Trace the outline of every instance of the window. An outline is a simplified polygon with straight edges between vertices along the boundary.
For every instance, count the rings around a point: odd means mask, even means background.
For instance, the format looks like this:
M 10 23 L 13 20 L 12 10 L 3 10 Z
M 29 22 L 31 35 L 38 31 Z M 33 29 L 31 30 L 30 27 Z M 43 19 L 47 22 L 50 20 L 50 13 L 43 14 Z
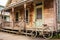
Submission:
M 42 19 L 42 8 L 37 8 L 37 19 Z
M 4 20 L 6 20 L 6 16 L 4 16 Z
M 2 18 L 3 20 L 3 15 Z
M 4 16 L 4 20 L 6 21 L 10 21 L 10 17 L 8 16 Z
M 17 23 L 18 19 L 18 12 L 16 12 L 15 16 L 16 18 L 15 20 Z

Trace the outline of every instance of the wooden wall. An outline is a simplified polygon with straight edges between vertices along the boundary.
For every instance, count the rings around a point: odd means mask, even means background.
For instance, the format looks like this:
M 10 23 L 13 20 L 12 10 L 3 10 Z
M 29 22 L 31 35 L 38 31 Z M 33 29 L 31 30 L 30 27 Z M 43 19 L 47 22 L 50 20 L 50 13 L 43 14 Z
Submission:
M 54 0 L 45 0 L 44 3 L 44 8 L 43 12 L 44 16 L 43 14 L 44 18 L 43 16 L 44 20 L 43 19 L 44 23 L 42 24 L 47 24 L 47 25 L 56 27 L 56 11 L 55 7 L 56 9 Z M 30 4 L 30 6 L 28 7 L 30 11 L 30 16 L 29 14 L 30 18 L 30 24 L 29 24 L 31 28 L 31 22 L 33 22 L 35 18 L 34 7 L 35 6 Z M 22 10 L 23 9 L 19 9 L 21 16 L 23 14 L 24 16 L 24 9 Z M 19 8 L 20 8 L 20 7 L 19 6 Z M 17 11 L 17 10 L 16 9 L 16 11 Z
M 54 0 L 45 0 L 44 3 L 44 23 L 54 27 L 56 28 L 56 5 Z

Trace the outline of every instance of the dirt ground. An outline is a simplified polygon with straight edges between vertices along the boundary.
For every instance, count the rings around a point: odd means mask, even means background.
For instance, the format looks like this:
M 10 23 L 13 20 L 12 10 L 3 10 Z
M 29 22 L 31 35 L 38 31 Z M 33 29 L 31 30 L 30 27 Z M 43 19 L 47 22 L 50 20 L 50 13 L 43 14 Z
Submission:
M 47 39 L 37 38 L 33 38 L 28 36 L 22 35 L 12 34 L 10 33 L 0 32 L 0 40 L 55 40 L 53 39 Z M 54 39 L 57 40 L 59 39 Z
M 33 38 L 28 36 L 22 35 L 12 34 L 10 33 L 0 32 L 0 40 L 40 40 L 40 38 Z M 42 40 L 42 39 L 41 38 L 41 40 Z

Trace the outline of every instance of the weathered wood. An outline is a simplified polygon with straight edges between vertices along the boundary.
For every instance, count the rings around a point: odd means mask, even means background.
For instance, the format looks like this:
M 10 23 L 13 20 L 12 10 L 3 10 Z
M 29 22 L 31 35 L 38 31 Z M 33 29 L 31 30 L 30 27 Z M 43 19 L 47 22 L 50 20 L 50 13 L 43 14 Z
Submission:
M 12 20 L 13 22 L 12 23 L 14 29 L 14 8 L 12 6 Z
M 24 28 L 26 31 L 26 3 L 25 1 L 24 8 L 24 22 L 25 20 L 24 24 Z
M 36 9 L 35 9 L 37 6 L 35 6 L 36 5 L 36 3 L 32 3 L 32 2 L 30 4 L 27 3 L 27 2 L 25 2 L 22 4 L 23 5 L 23 7 L 20 4 L 19 5 L 15 7 L 16 6 L 12 7 L 12 10 L 9 11 L 12 11 L 12 20 L 13 22 L 12 22 L 13 28 L 14 28 L 14 25 L 20 24 L 19 23 L 16 23 L 14 22 L 15 21 L 15 15 L 14 15 L 16 12 L 15 11 L 19 11 L 20 12 L 20 16 L 19 17 L 22 17 L 24 22 L 24 27 L 23 30 L 25 30 L 27 34 L 27 30 L 31 30 L 34 31 L 35 29 L 33 30 L 33 26 L 35 28 L 37 27 L 38 28 L 42 27 L 42 26 L 35 26 L 35 25 L 38 25 L 39 23 L 37 24 L 37 21 L 36 21 L 36 16 L 38 16 L 36 15 Z M 44 9 L 42 10 L 44 12 L 42 13 L 43 15 L 42 15 L 43 17 L 42 18 L 43 20 L 42 21 L 43 21 L 43 24 L 47 24 L 49 26 L 55 27 L 56 24 L 56 14 L 55 11 L 57 10 L 55 9 L 56 7 L 55 6 L 54 0 L 45 0 L 43 1 L 44 2 L 44 4 L 42 4 L 43 5 Z M 29 8 L 30 14 L 29 17 L 31 17 L 29 18 L 30 21 L 29 21 L 29 23 L 26 24 L 26 9 Z M 21 28 L 19 28 L 21 24 L 20 25 L 18 25 L 19 27 L 18 28 L 20 32 Z M 39 5 L 39 8 L 41 5 Z M 37 19 L 38 21 L 39 19 Z M 31 27 L 31 29 L 29 29 Z M 37 30 L 40 31 L 40 30 Z M 27 5 L 27 4 L 29 4 Z M 37 1 L 38 2 L 38 1 Z M 34 21 L 35 21 L 35 22 Z M 36 23 L 35 23 L 36 22 Z M 17 26 L 16 26 L 17 27 Z

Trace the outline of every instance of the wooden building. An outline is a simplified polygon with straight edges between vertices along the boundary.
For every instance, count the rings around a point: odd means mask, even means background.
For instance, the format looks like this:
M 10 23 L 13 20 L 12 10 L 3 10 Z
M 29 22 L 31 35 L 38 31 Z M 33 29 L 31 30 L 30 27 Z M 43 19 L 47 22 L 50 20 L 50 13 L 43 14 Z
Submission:
M 58 27 L 57 26 L 57 19 L 58 9 L 58 5 L 57 5 L 59 0 L 8 0 L 8 2 L 5 9 L 2 11 L 6 11 L 10 12 L 10 24 L 11 26 L 7 28 L 10 29 L 20 30 L 22 27 L 23 29 L 32 28 L 41 28 L 42 27 L 43 29 L 42 25 L 45 24 L 48 26 L 51 26 L 49 27 L 53 28 L 54 32 Z M 21 28 L 19 27 L 21 26 Z M 59 19 L 59 18 L 58 17 L 58 19 Z

